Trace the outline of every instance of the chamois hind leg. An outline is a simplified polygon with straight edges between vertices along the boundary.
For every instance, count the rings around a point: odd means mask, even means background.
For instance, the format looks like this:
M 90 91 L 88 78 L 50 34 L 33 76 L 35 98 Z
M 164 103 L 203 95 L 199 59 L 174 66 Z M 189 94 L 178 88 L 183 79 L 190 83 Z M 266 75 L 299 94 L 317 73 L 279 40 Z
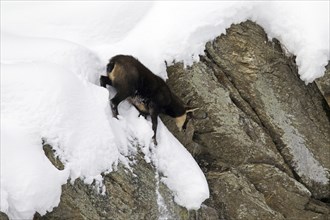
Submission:
M 153 138 L 152 136 L 155 145 L 158 145 L 156 138 L 158 122 L 158 119 L 159 111 L 157 107 L 153 105 L 151 105 L 150 108 L 150 112 L 152 123 L 152 128 L 154 133 Z

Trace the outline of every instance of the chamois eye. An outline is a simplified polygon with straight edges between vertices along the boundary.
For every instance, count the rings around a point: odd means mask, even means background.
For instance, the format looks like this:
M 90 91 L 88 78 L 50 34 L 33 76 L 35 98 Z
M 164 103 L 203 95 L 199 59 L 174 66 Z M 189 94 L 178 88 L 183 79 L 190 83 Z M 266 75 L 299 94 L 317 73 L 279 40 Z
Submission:
M 107 66 L 107 72 L 109 73 L 113 70 L 114 66 L 114 62 L 110 62 Z

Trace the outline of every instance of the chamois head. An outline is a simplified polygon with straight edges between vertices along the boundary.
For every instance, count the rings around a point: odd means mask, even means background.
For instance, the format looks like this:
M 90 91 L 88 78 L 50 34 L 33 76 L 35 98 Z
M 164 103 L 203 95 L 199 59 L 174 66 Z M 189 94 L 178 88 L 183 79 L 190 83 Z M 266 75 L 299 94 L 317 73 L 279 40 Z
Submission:
M 192 115 L 194 111 L 198 110 L 200 108 L 186 107 L 185 106 L 186 111 L 185 112 L 182 116 L 176 117 L 175 120 L 176 125 L 181 133 L 181 131 L 185 131 L 188 123 L 191 118 L 192 120 L 193 116 L 194 115 Z
M 181 116 L 177 117 L 174 119 L 177 127 L 178 127 L 179 131 L 185 130 L 186 129 L 187 121 L 188 121 L 187 118 L 187 113 L 185 113 Z

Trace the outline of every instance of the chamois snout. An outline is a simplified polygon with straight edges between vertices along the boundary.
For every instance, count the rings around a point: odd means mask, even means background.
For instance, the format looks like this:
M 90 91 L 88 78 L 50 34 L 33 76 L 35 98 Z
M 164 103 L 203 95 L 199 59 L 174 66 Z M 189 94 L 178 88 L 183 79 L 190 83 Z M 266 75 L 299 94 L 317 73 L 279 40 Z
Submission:
M 194 112 L 200 108 L 185 107 L 186 111 L 185 112 L 182 116 L 176 117 L 175 120 L 176 125 L 181 133 L 181 131 L 185 131 L 187 127 L 187 125 L 189 121 L 189 120 L 194 118 L 193 116 L 193 112 Z
M 182 130 L 185 130 L 186 126 L 185 127 L 187 119 L 187 115 L 185 112 L 183 115 L 175 118 L 175 121 L 176 125 L 181 133 Z

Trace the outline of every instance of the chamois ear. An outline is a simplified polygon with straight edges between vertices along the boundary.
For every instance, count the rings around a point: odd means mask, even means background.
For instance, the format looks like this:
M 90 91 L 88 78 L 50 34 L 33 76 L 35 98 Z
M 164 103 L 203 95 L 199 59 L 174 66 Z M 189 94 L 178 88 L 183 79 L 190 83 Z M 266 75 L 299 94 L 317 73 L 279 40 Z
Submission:
M 189 114 L 187 113 L 192 113 L 200 108 L 191 106 L 191 101 L 193 100 L 189 100 L 185 106 L 186 113 Z

